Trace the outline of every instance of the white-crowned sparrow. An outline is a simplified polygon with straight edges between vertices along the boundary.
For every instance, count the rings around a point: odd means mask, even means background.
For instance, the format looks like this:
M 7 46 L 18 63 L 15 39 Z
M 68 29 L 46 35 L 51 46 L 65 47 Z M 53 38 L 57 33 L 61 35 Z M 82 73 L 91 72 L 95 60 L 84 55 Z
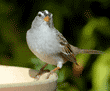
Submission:
M 37 76 L 41 74 L 44 70 L 44 69 L 48 64 L 57 65 L 57 68 L 53 69 L 50 73 L 47 78 L 48 78 L 50 74 L 61 68 L 64 63 L 68 61 L 73 62 L 77 65 L 78 65 L 76 61 L 76 60 L 75 56 L 80 53 L 96 54 L 100 54 L 103 53 L 103 52 L 95 50 L 80 49 L 76 47 L 75 47 L 68 43 L 64 36 L 56 29 L 55 28 L 53 22 L 53 17 L 52 13 L 51 13 L 46 10 L 44 11 L 39 11 L 38 14 L 33 21 L 31 27 L 27 32 L 26 37 L 27 43 L 29 47 L 29 48 L 34 54 L 35 55 L 41 60 L 47 63 L 40 69 L 39 74 L 35 75 Z

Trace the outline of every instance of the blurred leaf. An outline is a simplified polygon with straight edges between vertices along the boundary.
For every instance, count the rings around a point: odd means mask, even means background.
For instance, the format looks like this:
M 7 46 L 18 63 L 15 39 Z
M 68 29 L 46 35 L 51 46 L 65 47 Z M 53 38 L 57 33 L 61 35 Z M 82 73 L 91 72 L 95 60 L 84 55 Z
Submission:
M 105 53 L 105 54 L 99 56 L 93 66 L 91 71 L 92 73 L 92 82 L 93 86 L 92 91 L 107 91 L 109 87 L 106 85 L 109 84 L 110 86 L 110 82 L 108 82 L 108 79 L 110 79 L 110 48 L 106 50 Z

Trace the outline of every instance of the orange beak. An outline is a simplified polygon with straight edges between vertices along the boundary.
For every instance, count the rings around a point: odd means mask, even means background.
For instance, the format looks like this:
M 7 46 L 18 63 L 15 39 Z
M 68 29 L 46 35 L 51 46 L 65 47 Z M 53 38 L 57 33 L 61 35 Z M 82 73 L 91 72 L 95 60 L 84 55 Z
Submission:
M 48 22 L 50 20 L 49 16 L 46 16 L 44 19 L 44 21 Z

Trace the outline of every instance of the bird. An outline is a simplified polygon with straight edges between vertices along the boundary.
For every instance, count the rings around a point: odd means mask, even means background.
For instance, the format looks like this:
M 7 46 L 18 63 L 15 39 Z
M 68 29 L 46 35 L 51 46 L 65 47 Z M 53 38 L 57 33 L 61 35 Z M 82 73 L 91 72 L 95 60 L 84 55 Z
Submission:
M 31 25 L 31 28 L 27 31 L 26 36 L 26 38 L 27 44 L 29 48 L 35 56 L 39 58 L 41 61 L 45 62 L 45 64 L 36 75 L 35 78 L 38 79 L 40 78 L 40 74 L 41 76 L 44 70 L 45 72 L 44 68 L 49 64 L 56 65 L 57 67 L 49 72 L 48 76 L 47 77 L 48 80 L 49 76 L 57 70 L 61 69 L 64 63 L 66 63 L 68 61 L 72 62 L 79 66 L 79 64 L 78 64 L 75 56 L 80 53 L 95 54 L 100 54 L 104 52 L 96 50 L 81 49 L 70 44 L 68 42 L 64 36 L 54 27 L 53 18 L 53 14 L 48 11 L 49 10 L 45 10 L 43 11 L 39 11 L 37 15 L 34 19 Z

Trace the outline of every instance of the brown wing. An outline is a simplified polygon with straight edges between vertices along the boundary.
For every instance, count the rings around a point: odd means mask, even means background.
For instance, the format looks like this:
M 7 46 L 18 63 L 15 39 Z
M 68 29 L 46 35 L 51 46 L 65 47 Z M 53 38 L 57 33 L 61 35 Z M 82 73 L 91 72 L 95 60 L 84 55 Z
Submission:
M 64 58 L 68 61 L 70 61 L 76 63 L 76 65 L 78 65 L 76 61 L 76 59 L 73 51 L 72 50 L 70 45 L 61 33 L 57 30 L 57 34 L 56 32 L 57 36 L 57 40 L 58 38 L 60 45 L 61 43 L 62 51 L 60 54 L 64 57 L 62 58 Z
M 78 65 L 76 61 L 77 61 L 74 53 L 71 48 L 70 44 L 66 44 L 68 45 L 65 45 L 65 47 L 63 47 L 62 52 L 63 57 L 64 57 L 69 61 L 70 61 L 76 64 L 77 65 Z

